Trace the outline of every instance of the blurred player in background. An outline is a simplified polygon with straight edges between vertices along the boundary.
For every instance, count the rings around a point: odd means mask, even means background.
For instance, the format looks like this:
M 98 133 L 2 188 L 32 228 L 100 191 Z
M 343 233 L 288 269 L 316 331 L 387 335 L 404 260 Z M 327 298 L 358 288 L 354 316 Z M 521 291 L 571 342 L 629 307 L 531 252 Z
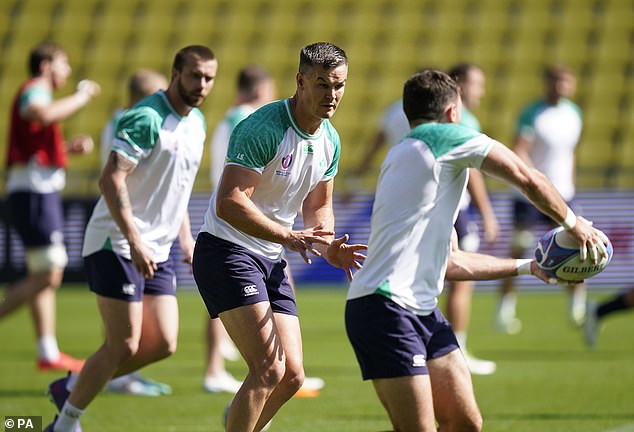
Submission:
M 566 202 L 571 203 L 575 194 L 575 149 L 582 133 L 582 119 L 579 107 L 570 100 L 576 90 L 576 78 L 568 68 L 561 66 L 550 66 L 544 73 L 545 94 L 544 98 L 528 105 L 520 115 L 513 150 L 526 163 L 542 172 L 550 179 Z M 552 222 L 523 197 L 516 193 L 513 204 L 514 228 L 510 255 L 518 259 L 535 246 L 535 238 L 532 231 L 533 226 L 540 221 L 551 224 Z M 521 322 L 516 316 L 517 297 L 514 280 L 505 278 L 500 288 L 500 298 L 494 319 L 494 326 L 498 331 L 508 334 L 518 333 L 521 329 Z M 582 325 L 585 315 L 586 292 L 584 284 L 566 285 L 570 293 L 570 299 L 568 312 L 570 320 L 576 325 Z
M 473 205 L 482 217 L 485 242 L 492 242 L 496 240 L 499 229 L 497 219 L 493 211 L 483 176 L 478 169 L 470 169 L 467 190 L 463 195 L 460 203 L 458 216 L 454 225 L 457 234 L 460 249 L 469 252 L 477 252 L 480 242 L 479 228 L 473 216 Z M 492 361 L 479 359 L 470 354 L 467 348 L 467 335 L 471 312 L 471 304 L 474 282 L 469 280 L 461 281 L 448 281 L 448 288 L 445 312 L 467 361 L 468 369 L 474 374 L 485 375 L 494 373 L 497 365 Z M 480 106 L 480 102 L 485 92 L 485 75 L 481 68 L 473 64 L 461 63 L 452 67 L 448 73 L 456 82 L 459 86 L 462 100 L 461 125 L 468 127 L 481 133 L 481 127 L 479 122 L 472 112 Z
M 112 150 L 112 145 L 117 123 L 126 111 L 144 98 L 168 87 L 168 82 L 165 76 L 159 72 L 151 69 L 139 69 L 129 77 L 127 88 L 128 94 L 128 101 L 127 108 L 116 109 L 113 116 L 104 129 L 101 135 L 100 147 L 101 167 L 105 166 Z M 155 396 L 171 393 L 171 386 L 161 383 L 143 376 L 137 372 L 111 379 L 106 387 L 109 392 L 131 394 L 145 396 Z
M 355 275 L 348 292 L 345 316 L 347 332 L 365 379 L 371 379 L 378 397 L 388 413 L 394 429 L 398 431 L 429 431 L 444 430 L 481 430 L 482 419 L 477 405 L 467 364 L 450 325 L 437 307 L 437 298 L 442 292 L 444 278 L 461 280 L 486 279 L 529 273 L 535 274 L 543 280 L 548 280 L 532 260 L 503 259 L 459 250 L 452 234 L 459 203 L 467 182 L 469 168 L 476 168 L 516 186 L 542 211 L 567 228 L 594 263 L 606 253 L 597 233 L 588 222 L 575 216 L 545 176 L 528 166 L 504 145 L 472 129 L 460 125 L 462 106 L 459 86 L 445 72 L 426 70 L 412 76 L 404 85 L 403 107 L 413 129 L 399 144 L 391 149 L 382 165 L 371 220 L 371 232 L 365 264 Z
M 198 108 L 213 88 L 218 64 L 213 52 L 207 47 L 195 45 L 182 48 L 174 58 L 170 83 L 166 91 L 160 91 L 145 99 L 123 114 L 117 125 L 110 155 L 100 179 L 101 197 L 94 210 L 86 230 L 83 252 L 90 289 L 95 292 L 105 331 L 104 342 L 86 362 L 80 374 L 56 380 L 49 387 L 51 396 L 60 413 L 45 431 L 66 432 L 78 430 L 80 416 L 111 378 L 129 373 L 169 356 L 175 351 L 178 331 L 178 307 L 175 295 L 177 279 L 169 257 L 172 244 L 177 237 L 186 258 L 191 260 L 194 244 L 191 232 L 187 208 L 205 144 L 205 119 Z
M 212 197 L 196 242 L 193 265 L 195 281 L 211 317 L 219 317 L 247 363 L 248 374 L 226 413 L 226 429 L 233 432 L 261 430 L 287 400 L 299 390 L 304 379 L 301 336 L 295 296 L 284 270 L 287 264 L 282 257 L 283 248 L 300 253 L 306 263 L 311 263 L 308 253 L 322 256 L 333 266 L 344 269 L 348 277 L 352 277 L 351 269 L 360 267 L 364 245 L 346 245 L 347 235 L 335 239 L 332 201 L 334 178 L 337 172 L 340 152 L 339 136 L 329 120 L 334 115 L 344 93 L 348 69 L 348 60 L 343 50 L 330 43 L 321 42 L 302 47 L 296 81 L 296 92 L 292 97 L 266 105 L 241 122 L 233 131 L 220 184 Z M 304 231 L 293 231 L 293 222 L 301 208 L 305 227 Z
M 213 190 L 217 189 L 224 167 L 230 136 L 235 126 L 261 106 L 274 100 L 276 96 L 276 89 L 274 81 L 269 72 L 261 66 L 251 65 L 240 70 L 237 79 L 237 92 L 234 104 L 226 113 L 224 118 L 215 129 L 211 139 L 211 163 L 210 176 Z
M 386 146 L 390 149 L 400 141 L 410 130 L 408 122 L 404 112 L 403 113 L 402 99 L 398 99 L 387 107 L 383 113 L 379 130 L 375 134 L 365 152 L 362 156 L 359 164 L 355 170 L 353 170 L 351 180 L 346 194 L 353 194 L 355 189 L 359 189 L 360 185 L 359 179 L 366 175 L 380 151 Z
M 409 133 L 410 129 L 408 120 L 403 110 L 403 106 L 402 99 L 400 98 L 386 107 L 382 114 L 379 128 L 373 136 L 369 145 L 366 149 L 357 167 L 352 171 L 347 179 L 346 189 L 344 193 L 344 200 L 348 200 L 354 192 L 361 188 L 361 183 L 360 179 L 366 175 L 372 166 L 373 162 L 378 156 L 383 148 L 387 147 L 388 152 L 393 146 L 399 143 L 402 138 Z
M 116 126 L 118 121 L 127 110 L 146 97 L 151 95 L 160 90 L 165 90 L 168 86 L 168 79 L 161 73 L 152 69 L 140 68 L 129 77 L 127 85 L 127 92 L 128 102 L 126 108 L 119 108 L 115 110 L 111 118 L 102 131 L 100 139 L 100 158 L 102 167 L 106 165 L 111 151 Z
M 60 123 L 74 114 L 100 93 L 99 84 L 86 80 L 80 82 L 75 93 L 59 99 L 53 100 L 53 92 L 64 87 L 71 73 L 68 55 L 61 47 L 51 43 L 43 43 L 33 48 L 29 57 L 29 70 L 31 78 L 20 87 L 14 100 L 9 124 L 6 189 L 8 193 L 7 204 L 12 225 L 17 232 L 26 250 L 26 276 L 9 286 L 0 305 L 0 320 L 25 303 L 29 302 L 37 339 L 38 353 L 37 367 L 41 370 L 80 370 L 84 362 L 59 351 L 56 335 L 56 312 L 55 293 L 62 281 L 64 270 L 68 260 L 63 239 L 63 213 L 60 193 L 65 185 L 65 169 L 67 162 L 67 154 L 84 154 L 92 151 L 93 141 L 89 136 L 79 135 L 65 142 Z
M 589 301 L 586 312 L 586 318 L 583 325 L 584 336 L 587 345 L 590 347 L 596 346 L 601 323 L 608 316 L 618 312 L 634 309 L 634 286 L 622 293 L 616 295 L 600 303 Z

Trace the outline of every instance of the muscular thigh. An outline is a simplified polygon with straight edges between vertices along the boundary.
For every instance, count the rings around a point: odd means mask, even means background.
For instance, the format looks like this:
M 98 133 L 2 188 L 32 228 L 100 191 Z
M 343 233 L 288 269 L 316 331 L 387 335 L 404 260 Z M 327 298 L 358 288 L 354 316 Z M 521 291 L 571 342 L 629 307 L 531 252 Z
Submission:
M 380 401 L 386 410 L 395 429 L 399 431 L 418 431 L 423 432 L 436 431 L 433 398 L 429 375 L 415 375 L 392 378 L 373 379 L 373 384 Z
M 106 339 L 107 342 L 117 342 L 129 340 L 136 341 L 140 339 L 143 316 L 143 307 L 141 302 L 130 302 L 103 296 L 97 294 L 97 302 L 104 326 Z
M 303 369 L 303 363 L 302 344 L 299 320 L 297 316 L 280 313 L 274 313 L 274 317 L 286 358 L 286 370 L 295 373 L 300 373 Z
M 264 363 L 274 362 L 277 358 L 284 359 L 282 342 L 269 302 L 260 302 L 235 308 L 220 313 L 220 318 L 230 336 L 250 367 L 261 367 L 264 358 L 269 360 Z
M 151 335 L 161 340 L 168 342 L 175 343 L 178 335 L 179 323 L 179 317 L 177 300 L 174 295 L 158 295 L 146 294 L 143 299 L 143 338 Z
M 438 420 L 441 424 L 446 423 L 447 419 L 453 418 L 464 415 L 470 417 L 479 413 L 473 389 L 470 373 L 463 355 L 460 350 L 454 350 L 448 354 L 428 361 L 429 376 L 431 381 L 431 388 L 433 396 L 434 408 Z

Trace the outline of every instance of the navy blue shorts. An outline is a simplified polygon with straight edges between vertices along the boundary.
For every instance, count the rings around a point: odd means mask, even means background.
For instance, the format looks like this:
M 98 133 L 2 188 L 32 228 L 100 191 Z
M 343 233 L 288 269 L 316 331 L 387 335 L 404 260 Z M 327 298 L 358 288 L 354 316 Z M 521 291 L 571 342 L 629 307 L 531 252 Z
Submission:
M 429 316 L 419 316 L 401 307 L 383 295 L 374 294 L 346 301 L 345 320 L 348 337 L 355 352 L 364 380 L 429 374 L 426 360 L 443 356 L 459 348 L 457 340 L 449 323 L 437 307 Z
M 549 217 L 540 212 L 532 203 L 519 199 L 515 199 L 513 203 L 513 213 L 514 227 L 517 229 L 529 229 L 539 224 L 544 224 L 551 227 L 558 225 Z M 568 206 L 574 210 L 576 206 L 572 202 L 567 202 Z
M 30 192 L 12 192 L 8 197 L 7 201 L 11 223 L 16 230 L 26 248 L 40 247 L 63 243 L 63 213 L 61 196 L 57 192 L 45 194 Z
M 153 295 L 176 295 L 176 276 L 171 259 L 157 265 L 158 269 L 154 273 L 153 279 L 147 280 L 137 271 L 132 261 L 125 258 L 109 250 L 101 250 L 84 258 L 85 269 L 91 291 L 102 296 L 132 302 L 142 301 L 144 294 Z
M 265 301 L 270 303 L 273 312 L 297 316 L 297 308 L 294 292 L 290 285 L 285 271 L 286 261 L 282 260 L 275 261 L 251 252 L 245 248 L 202 231 L 198 236 L 195 247 L 192 266 L 194 278 L 200 293 L 211 317 L 216 318 L 219 313 L 242 306 L 253 304 Z
M 459 211 L 457 218 L 454 224 L 455 229 L 459 240 L 466 236 L 470 234 L 474 234 L 479 235 L 479 230 L 478 225 L 474 217 L 473 213 L 473 209 L 471 205 L 468 207 Z
M 460 210 L 454 225 L 456 232 L 460 249 L 470 252 L 477 252 L 480 245 L 480 239 L 479 228 L 473 214 L 473 208 L 470 204 L 467 208 Z
M 532 203 L 522 200 L 514 200 L 513 205 L 513 213 L 514 227 L 517 229 L 529 229 L 540 223 L 549 225 L 553 225 L 554 223 L 550 218 L 539 211 Z

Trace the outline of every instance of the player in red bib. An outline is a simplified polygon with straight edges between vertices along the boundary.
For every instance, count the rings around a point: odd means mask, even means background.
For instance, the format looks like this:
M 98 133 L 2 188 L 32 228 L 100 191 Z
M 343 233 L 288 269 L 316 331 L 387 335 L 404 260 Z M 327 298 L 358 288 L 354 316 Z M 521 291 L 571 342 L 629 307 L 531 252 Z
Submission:
M 12 105 L 8 141 L 7 170 L 7 207 L 10 212 L 10 219 L 26 250 L 26 276 L 10 285 L 0 303 L 0 320 L 29 301 L 38 342 L 38 369 L 43 370 L 79 370 L 84 363 L 59 351 L 55 334 L 55 291 L 61 284 L 64 268 L 68 260 L 63 241 L 63 217 L 60 193 L 65 184 L 66 153 L 86 153 L 92 150 L 92 139 L 88 136 L 79 136 L 65 142 L 60 123 L 83 107 L 101 91 L 99 85 L 91 80 L 80 81 L 76 93 L 53 101 L 52 92 L 63 87 L 71 72 L 68 57 L 64 50 L 53 44 L 45 43 L 37 46 L 30 52 L 29 63 L 30 79 L 20 87 Z

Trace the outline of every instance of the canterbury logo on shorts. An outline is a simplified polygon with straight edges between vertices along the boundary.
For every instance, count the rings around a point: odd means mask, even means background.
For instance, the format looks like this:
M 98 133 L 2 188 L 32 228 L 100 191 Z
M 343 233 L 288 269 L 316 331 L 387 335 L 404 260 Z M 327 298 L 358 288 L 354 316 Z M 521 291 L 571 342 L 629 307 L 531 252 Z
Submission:
M 412 366 L 417 367 L 421 367 L 425 366 L 426 363 L 425 356 L 424 354 L 418 354 L 413 356 L 413 361 Z
M 259 292 L 256 286 L 257 285 L 248 285 L 244 287 L 243 288 L 243 296 L 246 297 L 255 295 L 259 294 Z
M 122 290 L 121 288 L 122 293 L 126 295 L 133 296 L 135 293 L 136 288 L 135 284 L 132 283 L 122 284 Z

